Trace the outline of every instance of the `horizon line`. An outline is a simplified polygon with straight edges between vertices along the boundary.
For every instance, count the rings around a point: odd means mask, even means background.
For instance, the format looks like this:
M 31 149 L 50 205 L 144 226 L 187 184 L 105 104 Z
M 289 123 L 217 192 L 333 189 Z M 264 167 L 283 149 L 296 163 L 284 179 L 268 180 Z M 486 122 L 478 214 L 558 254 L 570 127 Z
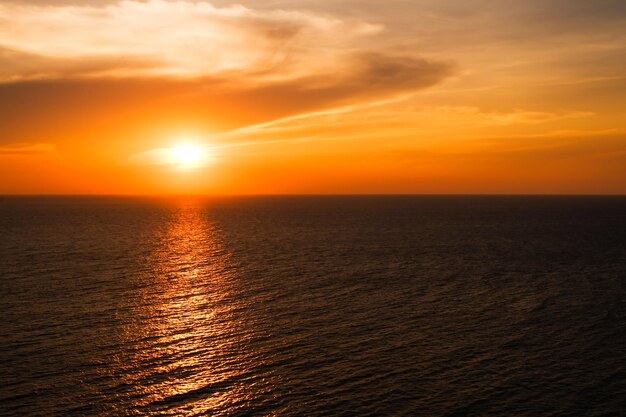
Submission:
M 218 198 L 241 197 L 360 197 L 383 197 L 387 196 L 392 197 L 417 197 L 422 196 L 424 197 L 433 196 L 443 197 L 448 196 L 452 197 L 457 196 L 483 196 L 487 197 L 491 196 L 495 196 L 544 197 L 626 197 L 626 193 L 252 193 L 230 194 L 141 194 L 117 194 L 109 193 L 95 194 L 45 193 L 10 193 L 4 194 L 0 193 L 0 198 L 5 197 L 115 197 L 138 198 Z

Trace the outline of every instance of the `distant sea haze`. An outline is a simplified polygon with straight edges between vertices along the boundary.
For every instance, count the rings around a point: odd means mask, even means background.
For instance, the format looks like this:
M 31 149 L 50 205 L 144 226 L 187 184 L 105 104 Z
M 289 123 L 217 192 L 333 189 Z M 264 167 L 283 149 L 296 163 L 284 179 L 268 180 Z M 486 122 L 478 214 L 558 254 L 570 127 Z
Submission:
M 313 197 L 189 198 L 0 197 L 0 317 L 0 415 L 117 416 L 147 415 L 286 416 L 621 416 L 626 414 L 626 197 L 452 196 L 319 196 Z

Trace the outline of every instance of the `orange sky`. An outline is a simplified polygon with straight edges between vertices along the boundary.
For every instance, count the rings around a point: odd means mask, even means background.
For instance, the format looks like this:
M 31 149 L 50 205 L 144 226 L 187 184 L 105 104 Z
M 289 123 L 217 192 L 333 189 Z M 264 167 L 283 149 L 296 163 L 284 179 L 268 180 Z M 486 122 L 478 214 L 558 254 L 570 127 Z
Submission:
M 253 0 L 231 1 L 101 0 L 0 0 L 0 194 L 166 194 L 383 193 L 626 193 L 626 2 L 619 0 L 413 0 Z M 198 166 L 184 167 L 171 158 L 173 146 L 192 143 L 204 159 Z

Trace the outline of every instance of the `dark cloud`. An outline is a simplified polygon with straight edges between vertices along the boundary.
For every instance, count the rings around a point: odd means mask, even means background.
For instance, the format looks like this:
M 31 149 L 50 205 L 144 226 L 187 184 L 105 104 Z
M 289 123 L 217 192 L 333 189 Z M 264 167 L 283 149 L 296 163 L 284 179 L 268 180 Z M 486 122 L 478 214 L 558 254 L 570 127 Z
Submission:
M 185 80 L 147 78 L 137 79 L 70 79 L 27 81 L 0 85 L 0 141 L 33 141 L 48 129 L 68 135 L 82 135 L 87 139 L 100 129 L 122 128 L 126 124 L 153 119 L 155 124 L 175 120 L 209 124 L 214 128 L 229 129 L 273 120 L 279 118 L 351 104 L 383 99 L 398 94 L 407 94 L 438 83 L 450 75 L 452 69 L 449 64 L 410 57 L 395 56 L 371 53 L 356 55 L 348 67 L 323 76 L 309 77 L 248 87 L 237 86 L 237 78 L 208 78 Z
M 545 1 L 533 0 L 521 2 L 512 0 L 508 0 L 499 3 L 496 9 L 498 13 L 493 17 L 499 18 L 494 26 L 497 30 L 498 40 L 535 41 L 539 39 L 548 40 L 552 38 L 576 38 L 613 36 L 624 33 L 623 29 L 626 22 L 626 2 L 619 0 L 559 0 Z
M 555 38 L 574 37 L 578 38 L 623 36 L 626 23 L 626 2 L 622 0 L 453 0 L 388 1 L 370 0 L 342 1 L 298 0 L 283 0 L 259 4 L 253 0 L 242 3 L 259 7 L 280 7 L 307 8 L 316 12 L 329 11 L 336 14 L 385 24 L 389 38 L 403 45 L 416 45 L 422 50 L 447 50 L 480 45 L 545 41 Z
M 390 56 L 373 53 L 356 55 L 348 72 L 332 77 L 325 76 L 313 77 L 268 85 L 245 92 L 246 96 L 256 102 L 269 102 L 276 101 L 282 108 L 298 110 L 294 113 L 318 110 L 329 106 L 346 105 L 361 100 L 371 100 L 385 98 L 391 95 L 409 93 L 438 83 L 450 75 L 453 67 L 449 64 L 402 56 Z

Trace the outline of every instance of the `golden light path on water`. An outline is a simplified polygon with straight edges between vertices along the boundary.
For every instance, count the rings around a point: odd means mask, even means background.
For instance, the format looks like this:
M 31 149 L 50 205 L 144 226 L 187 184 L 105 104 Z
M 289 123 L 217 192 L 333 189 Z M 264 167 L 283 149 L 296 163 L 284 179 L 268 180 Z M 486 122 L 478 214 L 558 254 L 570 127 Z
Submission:
M 253 352 L 246 351 L 245 347 L 254 330 L 242 316 L 237 294 L 236 269 L 231 266 L 229 253 L 220 245 L 217 227 L 208 220 L 205 210 L 195 201 L 180 201 L 172 210 L 169 223 L 162 236 L 157 249 L 147 257 L 151 282 L 141 290 L 142 320 L 126 330 L 126 340 L 140 340 L 131 356 L 126 383 L 141 389 L 133 406 L 140 414 L 200 413 L 227 414 L 253 400 L 254 393 L 248 386 L 251 368 L 255 366 Z

